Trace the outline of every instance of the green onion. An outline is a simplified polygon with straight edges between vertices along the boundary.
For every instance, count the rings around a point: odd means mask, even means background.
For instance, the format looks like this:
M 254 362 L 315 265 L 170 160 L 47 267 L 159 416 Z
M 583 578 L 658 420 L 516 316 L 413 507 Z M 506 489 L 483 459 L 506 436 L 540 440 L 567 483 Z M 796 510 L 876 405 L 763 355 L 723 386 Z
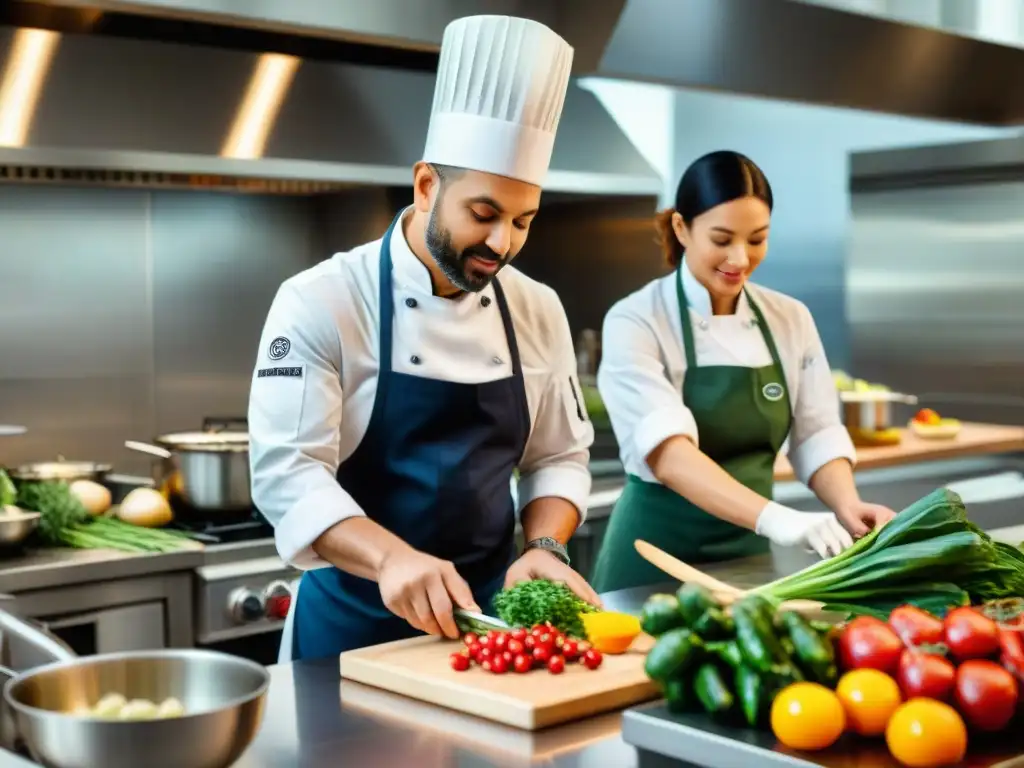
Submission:
M 774 601 L 808 599 L 826 603 L 827 609 L 850 614 L 887 615 L 892 608 L 909 602 L 942 617 L 952 607 L 1024 595 L 1024 554 L 1013 547 L 995 542 L 967 518 L 965 506 L 958 494 L 943 488 L 935 491 L 906 508 L 883 528 L 874 530 L 841 554 L 759 588 L 754 591 Z

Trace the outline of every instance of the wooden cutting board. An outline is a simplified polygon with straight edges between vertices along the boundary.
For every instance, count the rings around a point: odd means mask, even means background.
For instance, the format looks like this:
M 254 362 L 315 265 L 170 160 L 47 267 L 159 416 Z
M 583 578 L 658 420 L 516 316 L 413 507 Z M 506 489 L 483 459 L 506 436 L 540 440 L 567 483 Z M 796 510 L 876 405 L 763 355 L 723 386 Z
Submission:
M 600 668 L 592 671 L 579 664 L 568 664 L 563 674 L 553 675 L 541 668 L 522 675 L 511 672 L 501 675 L 489 673 L 476 666 L 465 672 L 455 672 L 449 665 L 449 655 L 461 647 L 458 642 L 431 637 L 419 637 L 350 651 L 340 655 L 341 677 L 425 702 L 530 731 L 626 707 L 661 697 L 658 688 L 644 673 L 645 648 L 650 645 L 639 637 L 632 651 L 617 655 L 606 654 Z

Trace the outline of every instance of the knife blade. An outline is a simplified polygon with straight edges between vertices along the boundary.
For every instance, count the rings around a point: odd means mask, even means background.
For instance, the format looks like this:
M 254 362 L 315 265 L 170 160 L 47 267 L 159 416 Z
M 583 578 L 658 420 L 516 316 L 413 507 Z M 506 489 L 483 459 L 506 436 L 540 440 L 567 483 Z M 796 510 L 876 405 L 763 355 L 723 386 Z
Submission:
M 509 625 L 499 619 L 480 613 L 465 610 L 460 608 L 455 608 L 454 615 L 456 625 L 463 634 L 470 632 L 479 634 L 494 630 L 507 630 L 512 629 Z

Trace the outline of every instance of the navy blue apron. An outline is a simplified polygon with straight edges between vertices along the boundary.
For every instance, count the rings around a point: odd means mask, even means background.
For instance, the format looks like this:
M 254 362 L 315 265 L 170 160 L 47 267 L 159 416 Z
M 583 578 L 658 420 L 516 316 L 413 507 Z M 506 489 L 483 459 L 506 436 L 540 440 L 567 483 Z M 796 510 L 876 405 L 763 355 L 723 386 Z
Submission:
M 523 453 L 530 430 L 529 412 L 515 333 L 505 297 L 497 278 L 493 283 L 512 362 L 512 377 L 474 385 L 419 377 L 392 371 L 392 343 L 394 310 L 390 240 L 402 214 L 398 214 L 383 239 L 380 252 L 379 374 L 373 411 L 365 435 L 355 452 L 338 468 L 337 480 L 371 518 L 418 550 L 452 562 L 470 585 L 477 603 L 487 612 L 515 556 L 515 510 L 510 488 L 511 476 Z M 414 636 L 421 633 L 384 606 L 377 583 L 328 566 L 303 573 L 295 609 L 292 659 L 329 657 L 353 649 Z

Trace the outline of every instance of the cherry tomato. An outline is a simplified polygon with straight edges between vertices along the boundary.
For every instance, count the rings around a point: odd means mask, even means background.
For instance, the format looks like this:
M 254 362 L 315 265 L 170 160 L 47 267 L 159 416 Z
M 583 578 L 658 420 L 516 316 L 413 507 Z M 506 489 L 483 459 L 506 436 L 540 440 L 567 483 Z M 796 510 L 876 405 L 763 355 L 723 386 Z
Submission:
M 488 647 L 482 647 L 479 654 L 479 659 L 481 663 L 491 660 L 495 655 L 495 651 Z
M 778 692 L 771 705 L 769 718 L 773 733 L 782 744 L 793 749 L 808 751 L 825 749 L 833 745 L 842 734 L 846 725 L 846 715 L 839 697 L 826 687 L 814 683 L 798 682 L 787 686 Z
M 906 645 L 913 646 L 924 644 L 937 644 L 943 642 L 944 632 L 943 622 L 931 614 L 913 605 L 906 605 L 895 608 L 889 615 L 888 623 Z
M 548 670 L 553 674 L 561 674 L 565 668 L 565 660 L 563 656 L 555 655 L 550 657 L 547 663 Z
M 539 663 L 546 663 L 552 656 L 551 650 L 545 646 L 538 646 L 533 649 L 533 658 Z
M 489 636 L 483 636 L 478 638 L 478 643 L 482 649 L 489 649 L 493 647 L 494 643 L 493 639 Z
M 510 638 L 523 643 L 529 634 L 527 630 L 522 628 L 516 628 L 510 632 Z
M 479 638 L 477 634 L 471 632 L 464 635 L 462 639 L 464 644 L 469 647 L 479 642 Z
M 519 655 L 523 653 L 525 648 L 523 642 L 514 638 L 510 638 L 506 644 L 506 650 L 514 655 Z
M 549 632 L 545 632 L 535 638 L 535 646 L 540 647 L 540 646 L 547 647 L 550 651 L 554 646 L 554 636 Z
M 926 698 L 947 702 L 954 687 L 956 669 L 950 661 L 942 656 L 907 648 L 901 656 L 897 677 L 897 681 L 905 699 Z
M 600 666 L 603 660 L 601 653 L 595 649 L 589 649 L 583 654 L 582 661 L 588 669 L 595 670 Z
M 995 654 L 999 649 L 999 638 L 998 625 L 978 611 L 970 607 L 961 607 L 949 612 L 945 619 L 945 642 L 955 658 L 959 661 L 984 658 Z
M 535 647 L 536 643 L 536 638 L 531 635 L 527 635 L 523 642 L 525 649 L 531 650 Z
M 514 657 L 513 664 L 513 668 L 516 673 L 524 674 L 532 669 L 533 665 L 533 659 L 530 655 L 521 654 Z
M 495 674 L 503 674 L 508 671 L 509 664 L 505 657 L 500 655 L 493 658 L 490 663 L 490 671 Z
M 496 634 L 492 639 L 492 647 L 499 651 L 503 651 L 506 646 L 508 638 L 505 634 Z
M 502 658 L 504 658 L 507 664 L 511 665 L 514 658 L 514 654 L 507 650 L 506 650 L 501 653 Z
M 529 634 L 535 638 L 547 633 L 547 627 L 542 624 L 538 624 L 533 627 Z
M 1003 729 L 1014 716 L 1018 698 L 1018 690 L 1016 681 L 1012 674 L 994 662 L 981 659 L 975 659 L 963 662 L 956 670 L 955 693 L 957 707 L 969 725 L 980 731 L 998 731 Z
M 471 658 L 475 660 L 478 658 L 483 649 L 479 642 L 473 644 L 468 646 L 467 650 Z
M 959 765 L 966 754 L 968 739 L 967 729 L 960 715 L 948 704 L 927 699 L 912 699 L 899 707 L 890 719 L 886 729 L 886 742 L 893 757 L 904 766 L 944 766 Z
M 577 641 L 570 639 L 565 641 L 562 647 L 562 653 L 566 660 L 574 660 L 579 653 L 579 646 Z
M 854 619 L 842 632 L 839 638 L 839 654 L 844 670 L 870 668 L 892 674 L 896 671 L 904 646 L 897 634 L 885 622 L 873 617 L 861 616 Z
M 465 652 L 458 652 L 450 654 L 450 664 L 453 670 L 458 671 L 465 671 L 469 669 L 470 665 L 470 658 Z
M 860 669 L 845 673 L 837 683 L 836 694 L 842 703 L 846 718 L 847 728 L 863 736 L 878 736 L 884 733 L 889 719 L 902 702 L 900 690 L 896 682 L 889 675 L 874 669 Z

